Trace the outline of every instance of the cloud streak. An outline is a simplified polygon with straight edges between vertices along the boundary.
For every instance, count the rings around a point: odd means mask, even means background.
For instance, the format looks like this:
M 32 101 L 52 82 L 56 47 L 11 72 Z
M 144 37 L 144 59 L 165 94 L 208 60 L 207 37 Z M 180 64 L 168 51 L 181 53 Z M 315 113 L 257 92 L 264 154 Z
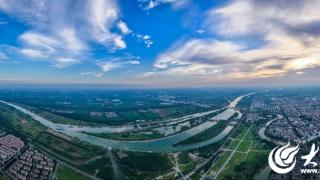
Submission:
M 317 30 L 320 24 L 320 15 L 317 9 L 319 1 L 299 1 L 299 2 L 287 0 L 277 1 L 260 1 L 256 0 L 240 1 L 231 2 L 222 7 L 210 9 L 207 13 L 207 18 L 204 25 L 212 37 L 185 40 L 175 44 L 169 49 L 158 56 L 154 65 L 159 70 L 152 75 L 161 74 L 169 74 L 173 76 L 177 76 L 182 74 L 189 75 L 206 75 L 214 80 L 255 79 L 285 76 L 291 72 L 296 72 L 301 75 L 303 71 L 320 66 L 320 31 Z M 252 38 L 261 43 L 252 47 Z
M 150 10 L 159 6 L 163 4 L 171 4 L 173 8 L 179 8 L 184 7 L 188 4 L 189 0 L 139 0 L 140 4 L 140 5 L 143 9 L 144 10 Z
M 128 56 L 126 57 L 113 57 L 105 59 L 97 60 L 99 61 L 95 64 L 98 66 L 99 66 L 103 74 L 104 73 L 109 72 L 117 69 L 134 65 L 138 65 L 140 64 L 139 57 Z
M 0 51 L 0 61 L 3 60 L 4 60 L 8 59 L 7 55 L 4 53 Z
M 46 59 L 61 67 L 70 64 L 71 60 L 67 61 L 60 59 L 73 59 L 73 63 L 77 61 L 79 62 L 86 59 L 85 54 L 90 49 L 88 43 L 94 43 L 106 48 L 106 50 L 113 51 L 126 48 L 126 43 L 123 37 L 131 31 L 124 22 L 120 20 L 119 9 L 115 0 L 98 0 L 86 1 L 82 0 L 66 1 L 56 2 L 58 1 L 40 0 L 0 0 L 0 11 L 14 17 L 32 26 L 30 30 L 20 35 L 19 39 L 21 43 L 20 53 L 32 59 Z M 116 27 L 121 31 L 120 35 L 111 29 Z M 71 8 L 73 13 L 70 13 Z

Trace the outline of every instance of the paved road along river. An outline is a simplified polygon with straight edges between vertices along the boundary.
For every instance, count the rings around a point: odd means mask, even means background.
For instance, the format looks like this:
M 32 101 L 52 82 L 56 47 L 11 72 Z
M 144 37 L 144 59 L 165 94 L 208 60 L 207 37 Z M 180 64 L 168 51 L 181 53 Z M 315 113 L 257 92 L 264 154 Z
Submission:
M 200 142 L 192 144 L 177 146 L 173 146 L 178 142 L 182 141 L 209 128 L 213 126 L 218 122 L 214 121 L 207 121 L 188 130 L 169 136 L 158 139 L 153 140 L 141 141 L 118 141 L 106 139 L 88 135 L 75 130 L 69 125 L 56 124 L 20 106 L 4 101 L 0 101 L 0 102 L 12 107 L 26 114 L 31 116 L 34 120 L 38 121 L 42 124 L 54 130 L 79 139 L 89 143 L 107 148 L 111 148 L 122 149 L 133 151 L 166 152 L 183 151 L 197 148 L 205 146 L 211 144 L 220 140 L 227 136 L 233 128 L 233 126 L 227 126 L 221 133 L 214 137 L 205 141 Z M 236 105 L 240 102 L 243 97 L 251 95 L 252 93 L 241 96 L 238 97 L 231 102 L 226 110 L 217 115 L 212 119 L 222 120 L 226 120 L 230 118 L 236 111 L 234 109 Z

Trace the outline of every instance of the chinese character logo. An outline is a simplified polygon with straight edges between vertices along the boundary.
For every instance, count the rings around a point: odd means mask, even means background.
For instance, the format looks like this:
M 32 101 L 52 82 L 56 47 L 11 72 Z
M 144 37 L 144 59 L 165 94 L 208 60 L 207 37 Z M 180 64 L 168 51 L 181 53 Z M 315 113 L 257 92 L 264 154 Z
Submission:
M 315 162 L 310 161 L 315 157 L 315 156 L 319 150 L 319 148 L 318 146 L 316 150 L 315 145 L 314 143 L 313 143 L 309 154 L 301 157 L 301 159 L 302 159 L 306 160 L 304 164 L 304 166 L 306 166 L 310 164 L 314 165 L 313 166 L 313 167 L 317 166 L 317 163 Z
M 299 149 L 299 145 L 298 145 L 294 147 L 290 147 L 289 148 L 290 144 L 289 142 L 288 144 L 280 148 L 277 147 L 272 150 L 269 155 L 268 160 L 270 168 L 274 171 L 280 174 L 284 174 L 290 172 L 294 167 L 296 163 L 296 160 L 295 155 L 298 153 Z M 313 155 L 310 160 L 311 161 L 311 160 L 314 155 L 312 154 L 309 156 Z M 305 158 L 310 158 L 307 154 L 307 157 Z M 313 162 L 309 162 L 312 163 L 314 163 Z

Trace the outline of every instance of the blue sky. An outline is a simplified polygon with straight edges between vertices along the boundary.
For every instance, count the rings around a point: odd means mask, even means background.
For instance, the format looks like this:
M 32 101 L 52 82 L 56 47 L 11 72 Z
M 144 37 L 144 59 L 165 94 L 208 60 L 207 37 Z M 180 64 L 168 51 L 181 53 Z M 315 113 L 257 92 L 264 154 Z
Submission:
M 63 1 L 29 0 L 0 0 L 0 83 L 9 84 L 23 83 L 42 84 L 76 84 L 80 83 L 145 85 L 159 87 L 196 86 L 242 86 L 279 85 L 319 85 L 320 47 L 320 14 L 318 10 L 320 4 L 318 0 L 303 1 L 281 0 L 260 1 L 256 0 L 223 1 L 207 0 L 196 1 L 188 0 L 73 0 Z

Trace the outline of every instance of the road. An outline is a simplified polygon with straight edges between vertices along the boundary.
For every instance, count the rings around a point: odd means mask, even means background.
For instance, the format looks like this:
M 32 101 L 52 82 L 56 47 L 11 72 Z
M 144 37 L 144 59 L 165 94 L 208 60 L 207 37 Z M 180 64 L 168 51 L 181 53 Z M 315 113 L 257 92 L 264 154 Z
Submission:
M 117 180 L 126 180 L 127 178 L 122 172 L 118 165 L 117 159 L 116 158 L 114 154 L 110 149 L 108 152 L 108 153 L 111 160 L 112 165 L 114 173 L 115 176 Z
M 46 151 L 46 149 L 43 149 L 43 147 L 34 146 L 36 147 L 44 154 L 49 157 L 56 160 L 58 163 L 59 164 L 61 164 L 69 168 L 82 175 L 88 178 L 96 180 L 98 180 L 100 179 L 92 175 L 82 171 L 62 161 L 53 156 Z M 55 153 L 54 155 L 56 155 Z M 58 165 L 57 166 L 58 169 Z
M 237 154 L 237 150 L 241 143 L 249 132 L 252 127 L 252 124 L 248 129 L 245 134 L 241 139 L 235 148 L 232 152 L 231 154 L 225 162 L 217 172 L 216 171 L 215 177 L 218 177 L 223 170 L 224 170 L 226 166 L 234 155 L 236 152 Z
M 178 174 L 180 174 L 182 177 L 183 175 L 179 167 L 178 157 L 178 153 L 176 153 L 173 155 L 174 159 L 175 167 L 174 168 Z
M 193 170 L 187 174 L 182 177 L 181 180 L 186 180 L 190 178 L 196 171 L 200 169 L 212 160 L 213 156 L 211 156 L 211 157 L 207 159 L 203 162 L 202 163 L 197 165 L 194 169 L 195 170 Z

